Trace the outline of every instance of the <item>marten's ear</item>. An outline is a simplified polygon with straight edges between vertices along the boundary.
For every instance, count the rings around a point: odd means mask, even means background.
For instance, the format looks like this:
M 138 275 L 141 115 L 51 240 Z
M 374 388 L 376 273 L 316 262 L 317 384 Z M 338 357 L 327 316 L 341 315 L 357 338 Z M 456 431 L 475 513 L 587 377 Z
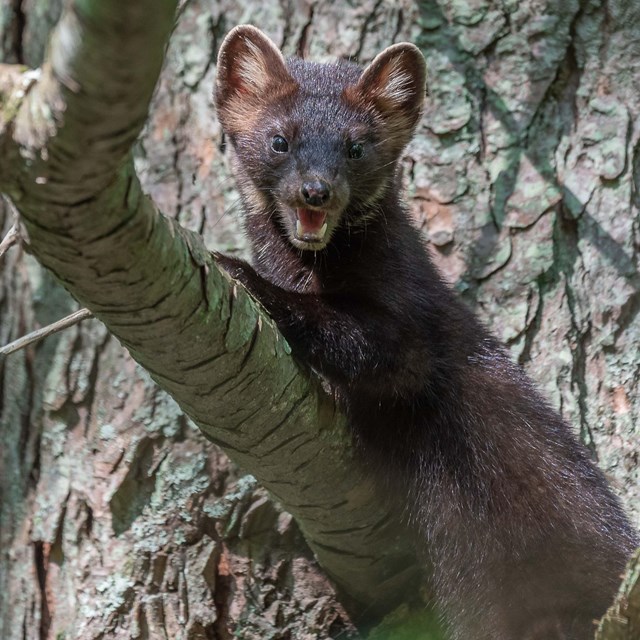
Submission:
M 356 84 L 349 87 L 344 91 L 347 99 L 372 110 L 381 117 L 389 131 L 397 136 L 402 145 L 407 143 L 421 115 L 426 89 L 426 65 L 423 55 L 417 47 L 409 43 L 399 43 L 386 48 L 367 66 Z
M 231 30 L 222 43 L 217 60 L 217 78 L 215 94 L 215 100 L 219 118 L 228 134 L 250 128 L 261 105 L 267 104 L 277 96 L 293 88 L 296 84 L 287 71 L 285 61 L 281 53 L 271 40 L 256 28 L 250 25 L 240 25 Z

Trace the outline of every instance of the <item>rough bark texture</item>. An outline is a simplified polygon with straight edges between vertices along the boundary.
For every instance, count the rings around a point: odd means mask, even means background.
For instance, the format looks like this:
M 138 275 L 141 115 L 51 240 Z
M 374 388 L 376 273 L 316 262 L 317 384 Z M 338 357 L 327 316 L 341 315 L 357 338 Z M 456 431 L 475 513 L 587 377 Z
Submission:
M 523 364 L 588 443 L 638 525 L 640 521 L 638 443 L 640 306 L 638 273 L 640 185 L 640 7 L 635 2 L 525 2 L 439 1 L 353 4 L 315 3 L 211 3 L 193 0 L 182 7 L 147 128 L 135 154 L 144 188 L 167 215 L 203 234 L 209 247 L 243 253 L 238 203 L 210 97 L 219 42 L 229 28 L 247 20 L 263 28 L 290 53 L 305 52 L 311 57 L 354 56 L 365 62 L 391 42 L 410 39 L 423 49 L 430 69 L 430 99 L 422 126 L 407 155 L 405 176 L 412 209 L 442 270 Z M 0 638 L 227 638 L 348 637 L 346 618 L 291 519 L 202 436 L 96 320 L 0 361 L 2 454 L 0 508 Z M 0 294 L 0 344 L 65 314 L 74 303 L 31 258 L 15 248 L 4 258 Z M 47 32 L 59 15 L 58 2 L 4 2 L 0 6 L 0 61 L 39 65 Z

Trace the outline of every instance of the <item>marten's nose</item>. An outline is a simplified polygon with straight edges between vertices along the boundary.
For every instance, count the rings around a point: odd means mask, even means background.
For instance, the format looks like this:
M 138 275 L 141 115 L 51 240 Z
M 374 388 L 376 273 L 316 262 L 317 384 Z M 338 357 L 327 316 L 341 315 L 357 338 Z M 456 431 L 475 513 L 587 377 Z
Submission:
M 307 204 L 314 206 L 321 206 L 327 203 L 331 194 L 331 189 L 329 184 L 323 180 L 319 179 L 307 182 L 304 182 L 301 188 L 301 194 Z

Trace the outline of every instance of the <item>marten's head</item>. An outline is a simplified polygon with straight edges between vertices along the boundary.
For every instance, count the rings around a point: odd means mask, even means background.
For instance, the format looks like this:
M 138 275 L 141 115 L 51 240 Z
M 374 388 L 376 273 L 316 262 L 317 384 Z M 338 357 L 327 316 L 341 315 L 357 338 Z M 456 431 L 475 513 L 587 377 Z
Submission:
M 392 183 L 398 158 L 411 137 L 420 116 L 425 92 L 426 68 L 423 56 L 413 44 L 403 43 L 388 47 L 364 69 L 350 62 L 322 64 L 296 59 L 285 60 L 274 44 L 260 30 L 244 24 L 232 30 L 225 39 L 219 52 L 215 100 L 221 124 L 236 153 L 235 168 L 240 188 L 249 211 L 272 214 L 271 219 L 295 247 L 316 251 L 325 248 L 336 228 L 362 226 L 376 211 L 376 204 L 382 199 Z

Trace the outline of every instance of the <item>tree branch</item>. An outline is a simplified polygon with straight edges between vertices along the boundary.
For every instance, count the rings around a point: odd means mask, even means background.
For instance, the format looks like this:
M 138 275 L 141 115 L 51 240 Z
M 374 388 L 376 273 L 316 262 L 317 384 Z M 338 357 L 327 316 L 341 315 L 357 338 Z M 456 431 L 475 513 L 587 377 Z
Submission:
M 596 635 L 596 640 L 634 640 L 640 636 L 640 549 L 634 555 L 629 562 L 622 585 L 614 603 L 600 622 Z
M 355 463 L 346 422 L 315 380 L 297 366 L 279 332 L 245 292 L 220 271 L 199 237 L 160 215 L 142 191 L 127 151 L 142 125 L 160 67 L 164 43 L 172 25 L 174 2 L 78 0 L 69 4 L 53 37 L 42 77 L 22 102 L 10 127 L 0 121 L 0 148 L 7 150 L 0 160 L 0 187 L 10 194 L 25 223 L 31 252 L 60 279 L 67 289 L 108 327 L 213 442 L 220 444 L 236 462 L 255 475 L 296 518 L 323 567 L 352 600 L 352 612 L 363 612 L 370 619 L 387 612 L 416 586 L 418 566 L 407 536 Z

